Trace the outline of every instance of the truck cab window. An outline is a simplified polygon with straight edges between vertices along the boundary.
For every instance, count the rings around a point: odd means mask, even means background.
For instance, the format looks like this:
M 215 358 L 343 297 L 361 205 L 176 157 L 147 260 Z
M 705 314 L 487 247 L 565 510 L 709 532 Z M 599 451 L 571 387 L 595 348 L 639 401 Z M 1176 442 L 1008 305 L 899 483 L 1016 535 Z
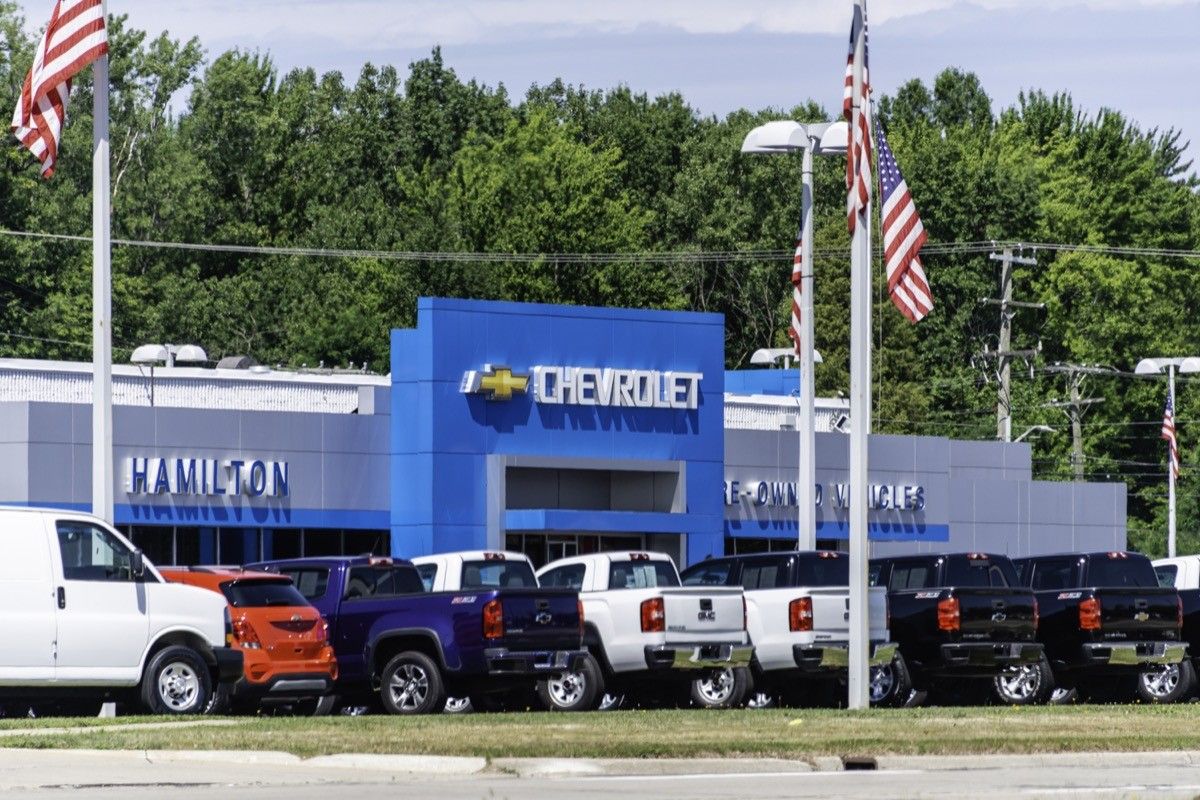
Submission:
M 133 553 L 127 546 L 108 531 L 86 523 L 63 521 L 57 523 L 58 541 L 62 560 L 64 579 L 71 580 L 120 582 L 130 582 L 135 580 L 132 567 Z
M 538 585 L 530 565 L 523 560 L 517 561 L 468 561 L 463 564 L 461 579 L 461 589 L 466 590 L 508 588 L 534 588 Z
M 635 589 L 679 586 L 679 579 L 672 563 L 665 561 L 613 561 L 610 566 L 609 589 Z
M 540 585 L 544 588 L 565 588 L 577 591 L 581 589 L 586 569 L 584 564 L 572 564 L 550 570 L 541 576 Z
M 292 568 L 281 570 L 281 574 L 289 576 L 292 580 L 296 588 L 306 600 L 311 601 L 321 598 L 325 595 L 328 587 L 329 570 L 324 568 Z
M 351 568 L 348 576 L 345 600 L 349 600 L 399 596 L 424 593 L 424 587 L 419 574 L 416 569 L 410 566 L 399 566 L 383 567 L 368 566 Z
M 1033 570 L 1031 588 L 1036 591 L 1052 590 L 1074 588 L 1076 584 L 1074 575 L 1075 559 L 1056 559 L 1036 562 L 1031 562 L 1027 568 Z
M 438 569 L 437 564 L 424 564 L 416 566 L 425 591 L 429 592 L 432 591 Z M 471 588 L 464 585 L 463 588 Z
M 928 588 L 934 586 L 936 574 L 936 566 L 930 561 L 922 561 L 920 562 L 897 562 L 893 564 L 888 587 L 890 591 L 901 591 Z
M 1164 587 L 1174 587 L 1176 584 L 1178 569 L 1177 565 L 1165 565 L 1154 568 L 1159 586 Z
M 728 584 L 729 578 L 734 562 L 722 559 L 702 562 L 684 571 L 681 577 L 684 586 L 724 586 Z

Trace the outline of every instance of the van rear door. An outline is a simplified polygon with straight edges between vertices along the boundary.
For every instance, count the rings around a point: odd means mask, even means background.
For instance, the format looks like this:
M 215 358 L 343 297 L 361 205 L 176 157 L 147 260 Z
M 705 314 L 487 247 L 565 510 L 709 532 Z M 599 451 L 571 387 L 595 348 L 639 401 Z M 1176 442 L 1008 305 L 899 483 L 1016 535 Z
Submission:
M 12 512 L 0 516 L 0 606 L 3 612 L 5 646 L 0 649 L 0 685 L 31 680 L 51 680 L 54 676 L 53 651 L 57 625 L 50 545 L 43 516 L 27 512 Z

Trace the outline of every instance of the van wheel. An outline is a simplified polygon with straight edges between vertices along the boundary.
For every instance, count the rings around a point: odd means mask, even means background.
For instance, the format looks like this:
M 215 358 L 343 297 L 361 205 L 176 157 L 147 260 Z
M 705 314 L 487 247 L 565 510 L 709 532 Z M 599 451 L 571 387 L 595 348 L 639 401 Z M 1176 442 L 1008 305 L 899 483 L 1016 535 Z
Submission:
M 1046 658 L 1043 654 L 1037 663 L 1011 667 L 1005 669 L 994 677 L 993 682 L 995 696 L 1003 705 L 1020 706 L 1045 703 L 1052 692 L 1055 684 L 1052 670 Z
M 892 707 L 903 706 L 912 693 L 913 687 L 912 680 L 903 655 L 897 650 L 892 661 L 886 664 L 871 667 L 869 673 L 869 693 L 870 705 L 878 707 Z
M 426 714 L 441 710 L 445 702 L 445 690 L 438 666 L 426 655 L 416 651 L 406 651 L 392 658 L 385 668 L 381 677 L 381 698 L 385 709 L 388 713 L 402 715 Z
M 150 661 L 143 677 L 141 692 L 142 703 L 151 714 L 199 714 L 208 707 L 212 690 L 209 669 L 202 657 L 190 648 L 182 646 L 170 646 L 156 653 Z
M 543 706 L 552 711 L 583 711 L 595 709 L 599 700 L 604 694 L 604 680 L 599 666 L 594 657 L 589 653 L 583 657 L 580 670 L 576 672 L 563 672 L 554 674 L 537 684 L 537 695 Z
M 750 687 L 749 671 L 741 667 L 719 669 L 692 681 L 690 694 L 692 703 L 702 708 L 721 709 L 733 708 L 742 705 Z
M 227 683 L 221 683 L 212 692 L 209 701 L 204 709 L 203 713 L 207 715 L 226 715 L 234 712 L 233 689 L 232 685 Z
M 1196 677 L 1189 658 L 1177 664 L 1156 666 L 1139 673 L 1136 685 L 1136 695 L 1141 702 L 1153 704 L 1169 704 L 1179 702 L 1189 695 Z

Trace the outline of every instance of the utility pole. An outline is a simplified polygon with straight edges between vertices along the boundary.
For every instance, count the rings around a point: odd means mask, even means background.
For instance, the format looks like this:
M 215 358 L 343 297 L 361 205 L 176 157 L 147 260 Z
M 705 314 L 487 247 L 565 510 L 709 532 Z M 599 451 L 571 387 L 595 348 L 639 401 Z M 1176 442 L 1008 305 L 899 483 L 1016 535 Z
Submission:
M 1067 377 L 1069 397 L 1067 401 L 1054 401 L 1046 403 L 1044 407 L 1060 409 L 1067 415 L 1071 423 L 1072 435 L 1072 452 L 1071 459 L 1075 481 L 1080 482 L 1084 481 L 1084 461 L 1082 431 L 1082 418 L 1090 407 L 1103 402 L 1103 398 L 1082 398 L 1082 385 L 1089 375 L 1112 374 L 1116 372 L 1113 368 L 1100 365 L 1084 365 L 1068 363 L 1058 363 L 1042 370 L 1048 373 L 1062 374 Z
M 990 351 L 985 347 L 981 355 L 985 359 L 995 359 L 999 386 L 997 404 L 997 439 L 1006 442 L 1012 442 L 1011 362 L 1015 357 L 1029 360 L 1037 356 L 1039 349 L 1011 351 L 1013 308 L 1044 309 L 1044 304 L 1013 301 L 1013 264 L 1036 266 L 1036 258 L 1015 256 L 1011 247 L 1006 247 L 1001 254 L 990 253 L 988 259 L 1001 262 L 1000 289 L 1000 298 L 981 298 L 980 303 L 990 305 L 998 305 L 1000 310 L 1000 325 L 998 347 L 996 351 Z

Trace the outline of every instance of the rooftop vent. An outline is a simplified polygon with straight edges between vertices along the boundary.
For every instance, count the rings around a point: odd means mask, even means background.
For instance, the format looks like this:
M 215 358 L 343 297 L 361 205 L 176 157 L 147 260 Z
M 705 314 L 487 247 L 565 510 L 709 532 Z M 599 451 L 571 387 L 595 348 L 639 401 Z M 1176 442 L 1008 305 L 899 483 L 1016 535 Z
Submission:
M 225 356 L 217 363 L 217 369 L 238 370 L 248 370 L 258 365 L 258 362 L 250 356 L 243 355 Z

